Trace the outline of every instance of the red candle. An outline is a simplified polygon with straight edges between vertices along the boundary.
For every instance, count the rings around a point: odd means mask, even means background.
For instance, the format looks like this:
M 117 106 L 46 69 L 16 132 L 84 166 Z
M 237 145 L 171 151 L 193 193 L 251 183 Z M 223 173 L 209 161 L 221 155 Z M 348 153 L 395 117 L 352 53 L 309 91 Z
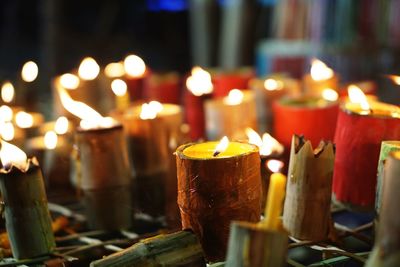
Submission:
M 161 74 L 152 73 L 144 82 L 144 86 L 143 95 L 144 99 L 148 101 L 155 100 L 163 103 L 180 104 L 180 78 L 177 72 L 169 72 L 169 73 Z
M 219 72 L 213 75 L 213 82 L 214 86 L 213 97 L 222 97 L 227 96 L 232 89 L 248 89 L 248 84 L 250 80 L 254 77 L 254 73 L 253 69 L 249 68 L 244 68 L 234 72 Z
M 385 140 L 400 140 L 400 110 L 398 107 L 369 100 L 369 104 L 365 95 L 363 102 L 354 103 L 348 102 L 341 109 L 339 113 L 335 135 L 336 153 L 334 172 L 333 189 L 334 196 L 337 201 L 353 209 L 372 210 L 375 202 L 375 193 L 378 162 L 381 142 Z M 350 95 L 350 100 L 354 102 L 354 98 Z
M 143 60 L 139 57 L 135 55 L 128 55 L 124 60 L 125 80 L 127 84 L 130 97 L 132 101 L 142 100 L 143 96 L 144 80 L 149 76 L 151 72 L 146 66 Z
M 290 148 L 290 146 L 293 134 L 304 135 L 307 139 L 311 141 L 313 147 L 317 147 L 321 140 L 333 140 L 335 131 L 338 109 L 338 105 L 336 101 L 328 101 L 323 99 L 313 98 L 300 98 L 294 99 L 285 98 L 278 101 L 274 102 L 273 106 L 274 116 L 274 135 L 286 148 Z
M 190 128 L 190 138 L 193 140 L 197 140 L 205 137 L 205 117 L 204 104 L 205 100 L 209 98 L 213 90 L 213 85 L 211 81 L 211 75 L 206 71 L 199 67 L 194 67 L 191 72 L 191 76 L 188 77 L 186 81 L 186 86 L 187 90 L 185 90 L 184 101 L 186 120 Z

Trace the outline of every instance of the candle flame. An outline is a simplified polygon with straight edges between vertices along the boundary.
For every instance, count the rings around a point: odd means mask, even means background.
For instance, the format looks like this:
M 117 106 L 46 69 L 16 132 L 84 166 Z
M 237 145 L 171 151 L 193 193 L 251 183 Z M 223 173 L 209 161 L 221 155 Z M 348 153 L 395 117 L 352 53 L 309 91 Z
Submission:
M 245 129 L 246 134 L 248 138 L 250 144 L 253 144 L 259 147 L 260 149 L 263 145 L 263 142 L 261 137 L 256 131 L 249 127 Z
M 395 84 L 400 85 L 400 76 L 396 75 L 387 75 L 388 78 L 392 80 Z
M 79 77 L 73 74 L 69 73 L 64 73 L 66 74 L 61 75 L 59 81 L 61 86 L 66 89 L 72 90 L 77 89 L 80 83 Z
M 3 166 L 3 169 L 9 169 L 13 166 L 17 167 L 18 169 L 26 171 L 28 167 L 27 157 L 26 153 L 16 146 L 13 145 L 2 140 L 1 142 L 0 157 L 1 162 Z
M 146 66 L 144 61 L 139 57 L 135 55 L 128 55 L 124 60 L 124 67 L 125 71 L 129 76 L 134 77 L 139 77 L 143 76 L 146 70 Z
M 159 113 L 163 110 L 163 106 L 160 102 L 156 101 L 149 101 L 151 102 L 142 104 L 141 110 L 140 117 L 142 120 L 153 119 L 155 119 Z
M 126 94 L 127 92 L 127 85 L 124 80 L 118 79 L 114 79 L 111 84 L 111 88 L 113 92 L 116 96 L 122 96 Z
M 213 156 L 215 157 L 219 155 L 219 154 L 225 152 L 229 145 L 229 140 L 227 136 L 224 136 L 217 145 L 214 151 Z
M 83 59 L 78 69 L 78 74 L 81 79 L 86 80 L 94 80 L 98 75 L 100 71 L 100 68 L 96 61 L 91 57 L 87 57 Z
M 191 72 L 191 76 L 188 77 L 186 81 L 186 86 L 191 93 L 196 96 L 199 96 L 212 93 L 213 89 L 213 86 L 210 73 L 204 70 L 200 67 L 196 66 L 195 68 L 194 66 Z
M 106 65 L 104 72 L 107 77 L 112 78 L 116 78 L 121 77 L 126 74 L 125 73 L 124 64 L 121 62 L 113 62 Z
M 29 128 L 33 126 L 33 116 L 30 114 L 24 111 L 19 111 L 16 115 L 15 119 L 16 123 L 19 128 Z
M 0 108 L 0 121 L 2 121 L 6 122 L 11 121 L 13 116 L 13 112 L 11 108 L 10 107 L 6 105 L 2 105 Z
M 328 67 L 325 63 L 319 60 L 314 58 L 313 60 L 312 58 L 312 64 L 310 73 L 313 80 L 318 81 L 326 80 L 332 78 L 334 74 L 333 70 Z
M 250 128 L 246 128 L 246 134 L 249 140 L 249 143 L 258 146 L 260 155 L 264 156 L 268 156 L 274 153 L 280 154 L 282 153 L 284 149 L 283 145 L 279 143 L 276 139 L 271 136 L 270 134 L 266 133 L 263 134 L 262 139 L 260 136 L 257 132 Z
M 57 134 L 62 135 L 66 133 L 67 133 L 69 126 L 69 122 L 67 118 L 63 116 L 62 116 L 58 118 L 55 123 L 54 130 Z
M 267 161 L 267 166 L 270 171 L 274 173 L 280 172 L 283 167 L 284 167 L 284 163 L 282 161 L 274 159 L 272 159 Z
M 21 73 L 22 79 L 26 82 L 32 82 L 37 78 L 38 74 L 38 67 L 36 63 L 32 61 L 27 61 L 23 66 Z
M 107 116 L 106 118 L 102 116 L 95 110 L 86 104 L 82 102 L 73 100 L 68 93 L 64 88 L 57 88 L 62 104 L 67 111 L 81 119 L 80 126 L 84 129 L 102 128 L 106 128 L 110 127 L 110 120 Z M 111 124 L 111 127 L 114 123 L 114 120 Z
M 0 134 L 2 139 L 6 141 L 11 141 L 14 139 L 15 135 L 15 131 L 14 126 L 12 123 L 13 122 L 0 122 Z
M 244 96 L 243 92 L 241 90 L 237 89 L 231 89 L 227 97 L 224 97 L 224 103 L 228 105 L 238 105 L 242 103 Z
M 7 81 L 2 85 L 1 92 L 1 97 L 3 101 L 3 102 L 8 103 L 12 102 L 14 98 L 15 92 L 14 85 L 13 87 L 12 83 Z
M 51 150 L 56 148 L 58 141 L 58 137 L 55 131 L 49 131 L 45 133 L 44 138 L 44 143 L 46 148 Z
M 322 96 L 325 100 L 335 102 L 333 101 L 337 101 L 339 97 L 338 93 L 334 90 L 330 88 L 327 88 L 322 91 Z
M 279 90 L 283 89 L 283 83 L 282 81 L 269 78 L 264 81 L 264 88 L 269 91 L 272 91 Z
M 348 95 L 351 103 L 358 104 L 360 105 L 361 109 L 365 111 L 369 111 L 370 110 L 370 106 L 367 98 L 363 91 L 358 87 L 354 85 L 349 85 L 348 90 Z

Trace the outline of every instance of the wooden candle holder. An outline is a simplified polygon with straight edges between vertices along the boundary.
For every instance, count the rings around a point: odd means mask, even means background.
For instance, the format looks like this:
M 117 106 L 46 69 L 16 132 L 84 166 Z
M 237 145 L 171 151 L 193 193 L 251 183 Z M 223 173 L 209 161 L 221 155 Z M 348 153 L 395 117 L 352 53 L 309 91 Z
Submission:
M 201 139 L 205 137 L 206 126 L 205 119 L 204 103 L 207 99 L 211 98 L 211 95 L 207 95 L 197 96 L 193 95 L 189 90 L 185 90 L 185 94 L 184 99 L 186 120 L 190 128 L 190 136 L 191 140 L 195 141 Z
M 286 232 L 273 231 L 263 228 L 258 224 L 254 224 L 246 222 L 233 221 L 231 225 L 230 230 L 230 235 L 229 239 L 227 257 L 225 266 L 234 267 L 243 267 L 247 266 L 256 267 L 281 267 L 285 266 L 288 247 L 288 236 Z
M 331 77 L 331 78 L 323 80 L 319 80 L 319 81 L 314 80 L 310 74 L 308 74 L 303 77 L 303 84 L 305 91 L 306 94 L 309 95 L 319 97 L 322 95 L 323 90 L 330 88 L 338 92 L 339 92 L 339 76 L 336 74 Z
M 289 168 L 285 202 L 284 204 L 283 221 L 284 227 L 289 231 L 290 235 L 298 239 L 315 241 L 319 241 L 327 239 L 333 229 L 333 223 L 330 210 L 332 181 L 334 164 L 334 144 L 322 142 L 314 151 L 310 142 L 294 134 L 292 143 Z
M 290 78 L 283 76 L 275 75 L 277 76 L 272 75 L 263 79 L 255 78 L 250 81 L 249 84 L 250 89 L 254 91 L 257 107 L 257 114 L 259 121 L 259 125 L 265 127 L 266 132 L 272 132 L 273 128 L 273 113 L 272 106 L 274 102 L 285 96 L 295 96 L 299 95 L 301 90 L 299 81 L 295 79 Z M 269 81 L 266 88 L 266 81 L 269 80 Z
M 105 267 L 111 266 L 115 267 L 136 266 L 169 266 L 192 267 L 205 267 L 206 265 L 200 243 L 194 234 L 189 231 L 182 231 L 166 235 L 165 234 L 142 240 L 134 245 L 120 252 L 115 253 L 102 259 L 94 261 L 89 265 L 92 267 Z
M 170 175 L 171 167 L 177 168 L 170 163 L 171 158 L 170 143 L 173 141 L 179 144 L 182 135 L 181 126 L 183 119 L 182 111 L 179 106 L 170 104 L 163 104 L 163 111 L 158 114 L 156 118 L 152 119 L 144 120 L 140 118 L 141 106 L 134 106 L 127 110 L 122 114 L 114 113 L 111 115 L 124 124 L 124 130 L 129 142 L 129 148 L 132 158 L 132 162 L 135 173 L 134 187 L 137 209 L 152 216 L 158 216 L 165 215 L 166 201 L 172 201 L 176 202 L 176 198 L 169 199 L 165 198 L 167 194 L 176 196 L 176 180 L 169 179 Z M 169 190 L 174 190 L 175 194 L 168 193 Z
M 387 158 L 391 152 L 397 151 L 400 150 L 400 141 L 383 141 L 381 144 L 381 148 L 379 158 L 377 176 L 376 198 L 375 203 L 376 219 L 379 220 L 380 206 L 381 208 L 382 198 L 382 194 L 384 178 L 385 174 L 384 173 L 384 167 L 386 163 Z
M 257 131 L 258 128 L 257 119 L 255 97 L 253 92 L 248 90 L 243 92 L 244 94 L 243 100 L 240 104 L 234 105 L 229 105 L 225 103 L 223 98 L 206 100 L 205 105 L 206 133 L 208 140 L 216 140 L 221 138 L 225 135 L 234 140 L 242 140 L 247 138 L 244 130 L 248 127 Z
M 111 230 L 127 228 L 131 226 L 133 214 L 132 213 L 130 188 L 131 182 L 131 171 L 127 148 L 127 145 L 122 126 L 117 125 L 111 128 L 105 128 L 86 130 L 78 129 L 76 133 L 76 144 L 78 149 L 80 164 L 80 177 L 78 177 L 78 187 L 82 189 L 84 193 L 84 200 L 87 205 L 86 207 L 88 218 L 90 228 Z
M 11 245 L 13 256 L 18 259 L 31 258 L 52 253 L 56 245 L 51 226 L 51 219 L 47 204 L 47 199 L 42 174 L 39 166 L 35 158 L 28 159 L 28 167 L 27 171 L 23 171 L 13 166 L 8 170 L 0 169 L 0 186 L 4 201 L 5 211 L 6 226 Z
M 366 264 L 366 267 L 394 267 L 399 266 L 400 262 L 400 217 L 398 216 L 398 204 L 400 200 L 400 179 L 399 181 L 400 173 L 400 152 L 393 152 L 387 159 L 385 166 L 382 201 L 382 205 L 380 214 L 377 238 L 375 242 L 374 248 Z
M 247 153 L 227 158 L 198 159 L 188 157 L 183 154 L 184 150 L 194 144 L 181 145 L 177 150 L 176 155 L 178 178 L 178 204 L 180 209 L 183 229 L 192 229 L 199 238 L 208 261 L 220 261 L 224 259 L 226 251 L 229 232 L 229 225 L 232 220 L 240 220 L 252 222 L 258 222 L 261 214 L 260 203 L 261 198 L 260 159 L 257 148 Z
M 373 210 L 375 203 L 376 181 L 376 175 L 381 142 L 385 140 L 400 140 L 400 119 L 393 117 L 374 115 L 367 116 L 352 112 L 343 107 L 340 110 L 338 118 L 335 136 L 336 152 L 333 185 L 333 192 L 335 201 L 349 209 L 358 210 Z

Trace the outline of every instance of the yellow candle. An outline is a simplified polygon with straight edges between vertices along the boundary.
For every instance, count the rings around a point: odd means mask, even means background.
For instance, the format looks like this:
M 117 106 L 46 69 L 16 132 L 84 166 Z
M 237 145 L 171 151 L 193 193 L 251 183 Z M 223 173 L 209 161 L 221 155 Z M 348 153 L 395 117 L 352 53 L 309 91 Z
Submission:
M 273 173 L 270 178 L 270 183 L 268 193 L 266 206 L 264 216 L 265 214 L 265 218 L 262 223 L 265 228 L 272 230 L 278 230 L 281 224 L 281 220 L 280 218 L 282 211 L 283 202 L 285 194 L 286 176 L 281 173 Z

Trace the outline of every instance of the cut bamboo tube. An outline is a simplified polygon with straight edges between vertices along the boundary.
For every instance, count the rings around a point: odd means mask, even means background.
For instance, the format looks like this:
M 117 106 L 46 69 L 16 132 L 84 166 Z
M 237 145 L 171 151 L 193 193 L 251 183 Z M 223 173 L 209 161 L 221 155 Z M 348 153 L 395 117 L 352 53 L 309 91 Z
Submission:
M 255 224 L 244 222 L 232 222 L 228 246 L 228 252 L 226 262 L 226 266 L 233 267 L 278 267 L 285 266 L 288 244 L 288 237 L 285 232 L 273 231 L 260 226 L 260 224 Z
M 78 187 L 82 189 L 84 193 L 84 199 L 88 216 L 88 223 L 91 228 L 95 228 L 111 230 L 127 228 L 131 225 L 132 218 L 131 195 L 130 191 L 131 179 L 131 173 L 126 141 L 121 124 L 110 128 L 104 128 L 88 130 L 83 130 L 79 128 L 76 134 L 76 144 L 78 149 L 80 164 L 80 176 L 77 181 Z
M 384 166 L 387 158 L 391 152 L 395 151 L 400 150 L 400 141 L 383 141 L 381 144 L 381 148 L 379 158 L 377 174 L 377 178 L 376 197 L 375 206 L 376 216 L 379 221 L 379 216 L 382 199 L 382 192 L 384 180 Z
M 24 259 L 49 254 L 53 251 L 56 245 L 51 227 L 51 219 L 47 204 L 47 199 L 42 174 L 39 166 L 35 158 L 28 159 L 28 167 L 27 171 L 22 171 L 13 165 L 10 170 L 0 169 L 0 187 L 3 197 L 5 209 L 6 228 L 8 233 L 11 245 L 13 256 L 18 259 Z
M 254 93 L 248 90 L 247 90 L 242 92 L 244 93 L 243 101 L 237 104 L 227 104 L 224 98 L 206 100 L 205 103 L 206 133 L 208 140 L 216 140 L 221 138 L 225 135 L 234 140 L 239 140 L 246 139 L 245 129 L 248 127 L 257 130 L 258 128 L 257 122 L 256 105 Z
M 366 264 L 366 267 L 396 267 L 400 265 L 400 218 L 398 215 L 398 204 L 400 201 L 400 152 L 392 152 L 389 156 L 385 165 L 382 201 L 382 205 L 380 215 L 377 238 L 372 252 Z
M 240 220 L 252 222 L 259 222 L 261 211 L 260 201 L 261 197 L 260 158 L 257 147 L 247 144 L 252 147 L 251 151 L 233 156 L 220 158 L 216 157 L 205 159 L 188 157 L 184 155 L 184 150 L 195 144 L 186 144 L 177 149 L 176 156 L 178 179 L 178 204 L 180 209 L 183 229 L 192 229 L 199 238 L 208 261 L 219 261 L 225 258 L 229 232 L 229 225 L 232 220 Z
M 160 235 L 143 240 L 129 248 L 106 257 L 104 259 L 96 260 L 89 265 L 92 267 L 107 267 L 105 266 L 122 267 L 134 266 L 141 267 L 156 267 L 160 266 L 171 267 L 205 267 L 206 265 L 200 243 L 194 234 L 188 231 L 181 231 L 175 233 L 164 235 Z
M 334 162 L 334 144 L 322 142 L 314 151 L 310 142 L 302 137 L 294 135 L 292 141 L 287 187 L 287 192 L 284 206 L 283 221 L 284 226 L 292 236 L 299 239 L 317 241 L 323 240 L 327 238 L 332 228 L 332 221 L 330 209 L 332 181 Z

